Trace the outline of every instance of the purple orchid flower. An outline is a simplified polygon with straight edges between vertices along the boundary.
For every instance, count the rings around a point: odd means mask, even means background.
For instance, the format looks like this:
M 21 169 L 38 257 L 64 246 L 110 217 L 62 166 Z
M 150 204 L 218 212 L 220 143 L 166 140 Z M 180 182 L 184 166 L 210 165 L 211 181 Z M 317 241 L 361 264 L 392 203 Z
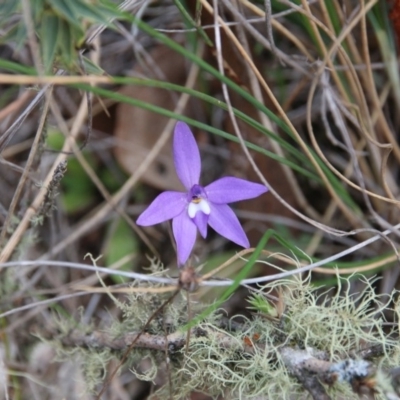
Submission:
M 179 178 L 187 192 L 166 191 L 160 194 L 138 218 L 137 224 L 143 226 L 151 226 L 172 219 L 173 234 L 176 242 L 178 259 L 180 267 L 185 264 L 194 246 L 198 229 L 204 239 L 207 235 L 207 223 L 219 234 L 235 243 L 246 248 L 250 247 L 248 239 L 234 212 L 227 204 L 256 197 L 268 191 L 264 185 L 233 177 L 226 177 L 219 179 L 204 187 L 199 184 L 201 169 L 201 162 L 199 150 L 194 137 L 188 125 L 182 122 L 178 122 L 175 128 L 173 142 L 173 153 L 176 171 Z

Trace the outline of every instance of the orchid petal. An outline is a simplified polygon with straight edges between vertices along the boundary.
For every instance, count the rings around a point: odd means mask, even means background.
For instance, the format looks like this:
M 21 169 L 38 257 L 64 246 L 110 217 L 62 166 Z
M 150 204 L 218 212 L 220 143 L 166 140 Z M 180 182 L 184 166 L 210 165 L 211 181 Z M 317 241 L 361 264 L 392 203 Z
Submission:
M 204 188 L 209 200 L 215 204 L 225 204 L 239 201 L 254 198 L 268 191 L 268 188 L 263 185 L 238 178 L 232 177 L 224 177 L 213 182 Z
M 234 213 L 230 207 L 225 204 L 218 204 L 210 203 L 211 211 L 208 222 L 211 227 L 218 233 L 233 242 L 237 244 L 246 248 L 250 247 L 248 239 L 237 217 Z
M 201 161 L 198 147 L 194 137 L 188 125 L 182 122 L 177 122 L 174 133 L 173 150 L 176 172 L 180 180 L 186 189 L 190 190 L 192 186 L 199 183 L 201 168 Z
M 168 220 L 173 218 L 182 213 L 187 205 L 186 197 L 186 193 L 171 191 L 166 191 L 157 196 L 153 202 L 149 206 L 138 218 L 136 222 L 139 225 L 144 226 L 148 226 L 157 224 Z
M 197 212 L 193 219 L 192 219 L 195 224 L 199 230 L 202 237 L 205 238 L 207 237 L 207 225 L 209 217 L 210 216 L 202 212 Z
M 185 211 L 173 219 L 172 228 L 173 226 L 173 232 L 176 243 L 177 249 L 177 253 L 179 266 L 183 266 L 189 257 L 192 250 L 194 246 L 197 234 L 196 224 L 191 220 Z

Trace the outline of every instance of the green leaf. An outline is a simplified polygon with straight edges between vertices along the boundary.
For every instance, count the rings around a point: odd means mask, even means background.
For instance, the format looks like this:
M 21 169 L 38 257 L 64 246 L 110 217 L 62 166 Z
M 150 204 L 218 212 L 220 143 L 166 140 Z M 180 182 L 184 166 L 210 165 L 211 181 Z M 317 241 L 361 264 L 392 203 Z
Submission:
M 0 15 L 3 17 L 7 17 L 16 12 L 18 8 L 19 4 L 19 2 L 17 1 L 5 1 L 2 3 L 0 3 Z
M 106 13 L 111 17 L 116 18 L 120 20 L 129 20 L 130 18 L 130 13 L 119 9 L 117 4 L 112 1 L 104 0 L 98 0 L 99 2 L 98 6 L 102 9 L 102 11 Z
M 31 67 L 29 67 L 1 58 L 0 59 L 0 68 L 3 70 L 8 71 L 14 73 L 19 73 L 29 75 L 35 75 L 37 74 L 35 68 Z
M 0 43 L 7 43 L 12 42 L 16 43 L 16 50 L 20 50 L 23 46 L 25 43 L 27 39 L 27 33 L 26 29 L 25 24 L 21 23 L 17 23 L 6 31 L 6 33 L 1 36 L 0 37 Z M 0 18 L 1 20 L 3 17 Z
M 32 12 L 33 20 L 37 24 L 41 23 L 41 19 L 43 14 L 44 13 L 46 8 L 45 4 L 45 0 L 36 0 L 31 2 L 31 8 Z M 14 1 L 17 3 L 18 3 L 18 1 Z
M 51 6 L 57 13 L 60 17 L 61 18 L 66 19 L 72 24 L 76 26 L 80 29 L 81 29 L 80 16 L 75 11 L 74 7 L 72 6 L 73 0 L 49 0 L 49 3 Z
M 56 53 L 58 45 L 59 39 L 60 25 L 60 21 L 58 17 L 52 14 L 45 14 L 42 21 L 40 37 L 41 41 L 42 55 L 43 61 L 45 68 L 45 72 L 48 73 L 52 71 L 53 63 Z
M 174 0 L 174 2 L 178 9 L 181 13 L 185 20 L 186 24 L 190 27 L 194 27 L 200 36 L 205 42 L 208 46 L 213 47 L 214 47 L 213 43 L 212 42 L 202 27 L 197 25 L 195 21 L 189 13 L 181 2 L 180 0 Z
M 85 68 L 85 72 L 90 75 L 101 75 L 105 74 L 105 71 L 96 64 L 86 57 L 83 56 L 82 58 L 83 64 Z
M 137 253 L 138 247 L 137 239 L 129 225 L 124 220 L 120 219 L 116 221 L 116 226 L 113 224 L 109 226 L 109 231 L 110 239 L 108 242 L 105 252 L 105 263 L 107 267 L 109 267 L 126 256 Z M 116 275 L 110 277 L 117 283 L 125 282 L 125 278 Z M 132 266 L 132 262 L 128 261 L 121 267 L 118 269 L 126 270 L 130 270 Z
M 109 25 L 110 18 L 113 18 L 113 15 L 108 13 L 108 11 L 103 8 L 100 4 L 96 4 L 96 6 L 90 5 L 83 1 L 75 0 L 77 1 L 71 1 L 71 6 L 77 14 L 81 17 L 86 18 L 91 21 L 94 22 Z
M 107 168 L 103 169 L 99 175 L 99 177 L 109 193 L 116 193 L 122 186 L 124 181 L 122 177 L 126 177 L 125 172 L 121 170 L 117 163 L 112 170 Z M 121 179 L 116 178 L 116 172 L 120 175 Z M 139 192 L 135 191 L 135 198 L 137 198 L 137 194 L 140 193 L 140 189 Z M 145 200 L 143 198 L 143 203 Z M 139 200 L 138 198 L 138 202 L 140 202 Z
M 61 57 L 66 66 L 71 67 L 76 60 L 76 52 L 75 48 L 74 37 L 72 29 L 73 29 L 71 25 L 69 25 L 66 21 L 60 20 L 59 27 L 59 41 L 61 49 Z
M 61 151 L 65 141 L 65 136 L 61 133 L 52 129 L 48 129 L 48 135 L 47 133 L 46 143 L 49 148 L 55 151 Z
M 81 212 L 96 202 L 96 188 L 91 180 L 83 169 L 78 160 L 71 158 L 68 163 L 68 170 L 62 182 L 62 194 L 61 196 L 64 210 L 68 213 L 76 213 Z M 95 164 L 94 158 L 87 154 L 84 155 L 92 166 Z

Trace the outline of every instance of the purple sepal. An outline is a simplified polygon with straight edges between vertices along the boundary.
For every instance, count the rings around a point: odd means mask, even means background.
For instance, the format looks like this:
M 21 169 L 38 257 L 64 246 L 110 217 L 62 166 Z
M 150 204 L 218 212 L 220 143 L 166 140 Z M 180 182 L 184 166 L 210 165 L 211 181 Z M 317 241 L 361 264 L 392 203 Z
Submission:
M 153 202 L 149 206 L 138 218 L 136 222 L 139 225 L 144 226 L 148 226 L 157 224 L 168 220 L 174 218 L 178 215 L 183 212 L 187 204 L 186 198 L 186 194 L 181 192 L 170 191 L 166 191 L 157 196 Z
M 250 246 L 248 239 L 238 219 L 232 210 L 228 205 L 224 204 L 216 204 L 210 203 L 211 211 L 209 216 L 208 223 L 216 232 L 235 243 L 245 248 L 249 248 Z
M 194 137 L 187 124 L 181 122 L 177 122 L 174 133 L 173 150 L 175 166 L 178 177 L 188 192 L 194 184 L 198 184 L 199 182 L 201 170 L 201 161 L 198 147 Z
M 254 198 L 268 191 L 267 187 L 258 183 L 251 182 L 243 179 L 232 177 L 224 177 L 213 182 L 204 188 L 210 202 L 217 204 L 226 204 Z

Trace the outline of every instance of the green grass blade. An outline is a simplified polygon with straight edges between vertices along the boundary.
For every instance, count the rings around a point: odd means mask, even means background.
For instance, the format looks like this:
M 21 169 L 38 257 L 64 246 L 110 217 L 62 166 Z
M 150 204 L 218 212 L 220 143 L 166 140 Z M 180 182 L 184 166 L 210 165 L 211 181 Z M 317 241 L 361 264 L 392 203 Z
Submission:
M 234 281 L 215 303 L 214 303 L 208 307 L 201 313 L 193 319 L 187 324 L 181 328 L 184 332 L 188 330 L 196 325 L 219 308 L 235 291 L 239 286 L 241 281 L 246 278 L 251 269 L 257 260 L 261 252 L 265 247 L 268 241 L 274 234 L 274 232 L 269 230 L 263 236 L 248 261 L 240 272 L 235 278 Z
M 41 36 L 40 41 L 42 52 L 42 60 L 44 64 L 46 73 L 51 73 L 53 65 L 53 63 L 59 43 L 60 22 L 58 17 L 56 15 L 47 13 L 42 17 L 41 32 Z

